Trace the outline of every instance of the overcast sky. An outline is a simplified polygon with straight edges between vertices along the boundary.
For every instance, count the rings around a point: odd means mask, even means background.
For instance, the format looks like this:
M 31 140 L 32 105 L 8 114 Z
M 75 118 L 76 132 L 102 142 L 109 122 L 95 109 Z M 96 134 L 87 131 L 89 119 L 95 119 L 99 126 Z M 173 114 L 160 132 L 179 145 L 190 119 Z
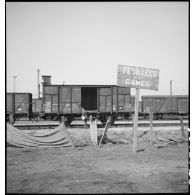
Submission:
M 17 74 L 16 83 L 16 92 L 31 92 L 37 98 L 37 70 L 39 67 L 41 75 L 52 75 L 52 84 L 70 84 L 117 84 L 117 68 L 118 64 L 160 69 L 159 91 L 143 90 L 139 91 L 141 95 L 155 95 L 170 94 L 170 80 L 173 80 L 173 94 L 177 95 L 188 94 L 189 70 L 189 56 L 188 27 L 189 23 L 188 16 L 189 12 L 188 2 L 90 2 L 63 2 L 7 2 L 6 7 L 7 43 L 6 47 L 7 51 L 7 91 L 13 91 L 13 76 Z

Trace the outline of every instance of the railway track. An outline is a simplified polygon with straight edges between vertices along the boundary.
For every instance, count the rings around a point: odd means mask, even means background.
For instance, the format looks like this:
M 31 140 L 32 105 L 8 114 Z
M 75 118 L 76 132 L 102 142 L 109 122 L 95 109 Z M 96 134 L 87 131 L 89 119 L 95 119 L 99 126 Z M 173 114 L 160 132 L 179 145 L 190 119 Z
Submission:
M 22 130 L 41 129 L 51 129 L 56 128 L 59 124 L 59 122 L 48 122 L 44 121 L 44 123 L 37 122 L 19 123 L 18 122 L 13 125 L 15 127 Z M 155 121 L 153 122 L 153 126 L 156 127 L 181 126 L 180 121 L 175 121 Z M 111 126 L 114 127 L 133 127 L 133 125 L 132 121 L 117 121 Z M 68 128 L 84 128 L 84 123 L 81 122 L 83 121 L 75 121 L 70 125 L 69 124 Z M 138 123 L 138 127 L 149 127 L 149 121 L 139 121 Z M 103 128 L 105 125 L 98 121 L 98 128 Z M 184 120 L 183 124 L 185 125 L 183 126 L 188 126 L 189 122 Z M 89 124 L 88 122 L 88 126 L 89 128 Z

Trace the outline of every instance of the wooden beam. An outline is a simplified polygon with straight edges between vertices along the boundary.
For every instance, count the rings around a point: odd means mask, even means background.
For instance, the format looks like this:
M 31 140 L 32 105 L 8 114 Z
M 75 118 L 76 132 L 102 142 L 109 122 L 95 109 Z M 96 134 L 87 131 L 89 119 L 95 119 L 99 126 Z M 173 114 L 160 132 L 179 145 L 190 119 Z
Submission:
M 179 119 L 180 119 L 181 129 L 181 134 L 183 138 L 185 136 L 184 131 L 184 125 L 183 120 L 183 116 L 180 116 Z
M 136 153 L 137 151 L 137 138 L 138 124 L 138 117 L 139 103 L 139 90 L 140 89 L 136 88 L 136 92 L 135 105 L 135 110 L 134 121 L 134 125 L 133 140 L 133 152 Z
M 109 117 L 106 123 L 106 125 L 102 136 L 99 143 L 99 146 L 101 146 L 102 141 L 107 132 L 108 126 L 109 122 L 110 124 L 110 119 L 112 118 Z
M 71 103 L 70 108 L 71 110 L 70 111 L 72 114 L 72 87 L 70 87 L 70 105 Z
M 60 108 L 61 104 L 60 99 L 60 87 L 58 85 L 58 115 L 60 112 Z
M 150 107 L 150 144 L 154 143 L 153 142 L 153 113 Z
M 9 122 L 12 126 L 14 122 L 14 114 L 10 114 L 9 117 Z
M 111 112 L 113 115 L 113 87 L 111 85 Z
M 61 119 L 61 123 L 64 123 L 65 119 L 65 118 L 62 114 Z

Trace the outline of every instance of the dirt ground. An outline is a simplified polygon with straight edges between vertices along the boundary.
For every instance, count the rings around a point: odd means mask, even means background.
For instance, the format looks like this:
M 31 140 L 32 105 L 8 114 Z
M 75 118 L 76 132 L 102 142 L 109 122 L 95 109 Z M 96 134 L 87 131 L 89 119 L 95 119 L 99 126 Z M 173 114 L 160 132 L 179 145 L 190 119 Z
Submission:
M 181 139 L 181 132 L 178 130 L 159 130 L 154 132 L 154 140 L 156 140 L 151 146 L 149 142 L 149 133 L 143 134 L 144 129 L 138 133 L 138 153 L 132 153 L 132 130 L 126 128 L 117 130 L 113 129 L 108 130 L 108 138 L 117 142 L 116 144 L 109 143 L 104 144 L 100 147 L 91 144 L 90 139 L 89 129 L 69 129 L 70 134 L 75 144 L 75 148 L 25 148 L 7 147 L 6 174 L 6 192 L 11 193 L 100 193 L 185 193 L 189 192 L 189 165 L 188 142 L 165 141 L 167 137 Z M 41 132 L 39 131 L 27 131 L 32 134 Z M 104 129 L 99 129 L 98 133 L 101 134 Z M 161 142 L 155 139 L 161 137 Z M 187 134 L 185 131 L 185 137 L 188 141 Z

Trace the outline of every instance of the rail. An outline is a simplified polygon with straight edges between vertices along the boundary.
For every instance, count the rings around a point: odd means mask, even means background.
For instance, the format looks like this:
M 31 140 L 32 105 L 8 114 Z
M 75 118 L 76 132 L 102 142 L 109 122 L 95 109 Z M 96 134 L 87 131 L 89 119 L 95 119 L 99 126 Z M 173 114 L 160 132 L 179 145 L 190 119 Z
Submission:
M 59 124 L 59 122 L 46 122 L 41 124 L 40 122 L 26 123 L 20 123 L 18 122 L 13 125 L 13 126 L 17 128 L 22 130 L 29 129 L 52 129 L 58 126 Z M 156 127 L 180 126 L 181 125 L 179 120 L 177 121 L 153 121 L 153 126 Z M 117 121 L 111 126 L 114 127 L 133 127 L 133 122 L 131 121 Z M 80 121 L 75 121 L 70 125 L 69 124 L 68 128 L 82 128 L 84 127 L 84 123 Z M 149 121 L 139 121 L 138 123 L 138 127 L 149 127 L 150 125 Z M 99 120 L 97 124 L 98 128 L 102 128 L 106 125 L 103 125 Z M 189 122 L 186 120 L 183 121 L 184 126 L 188 126 Z M 89 120 L 87 124 L 89 128 Z

